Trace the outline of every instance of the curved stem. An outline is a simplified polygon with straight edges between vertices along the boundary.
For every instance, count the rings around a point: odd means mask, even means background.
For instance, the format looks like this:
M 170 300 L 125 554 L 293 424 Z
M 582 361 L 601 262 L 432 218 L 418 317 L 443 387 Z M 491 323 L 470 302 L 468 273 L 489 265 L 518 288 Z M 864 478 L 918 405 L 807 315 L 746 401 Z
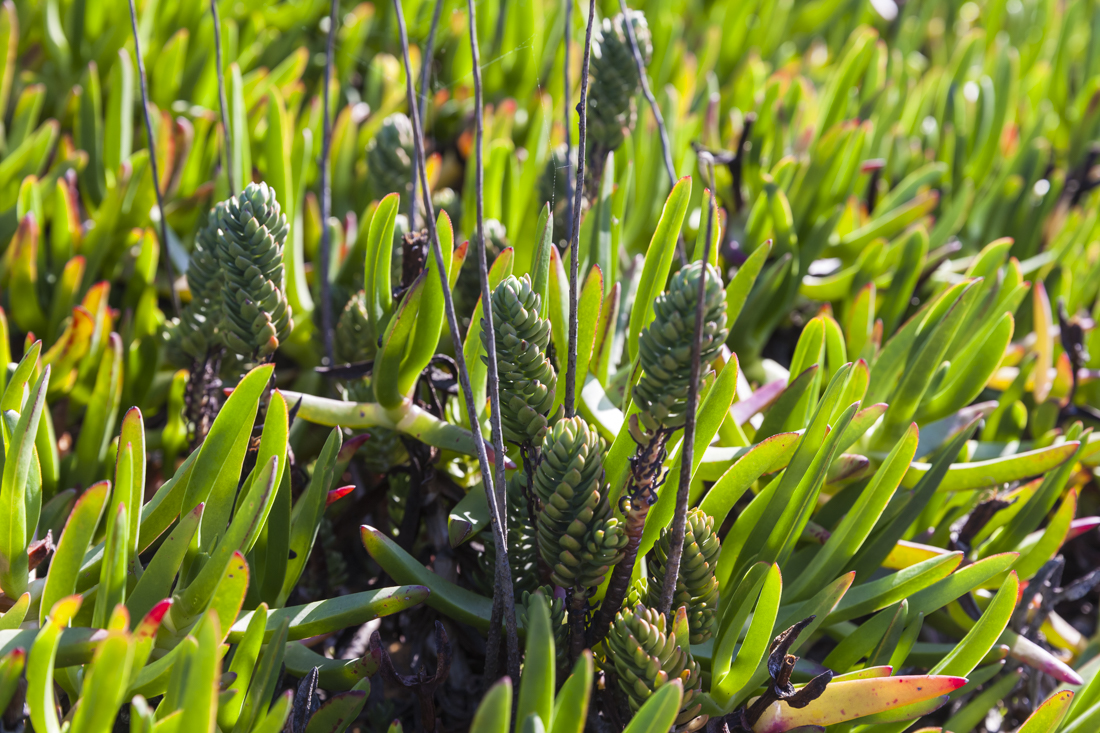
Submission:
M 175 288 L 174 268 L 172 262 L 157 160 L 154 135 L 149 110 L 145 68 L 141 48 L 134 0 L 129 0 L 129 9 L 139 76 L 143 116 L 146 129 L 150 163 L 159 219 L 161 240 L 165 255 L 163 259 L 168 279 L 169 289 L 175 313 L 178 317 L 180 310 L 180 300 Z
M 418 108 L 420 120 L 424 119 L 426 115 L 427 101 L 428 96 L 427 92 L 430 81 L 431 71 L 431 61 L 435 40 L 444 0 L 436 0 L 428 36 L 422 53 L 419 83 Z M 409 203 L 408 219 L 410 232 L 417 231 L 416 221 L 419 178 L 419 169 L 416 158 L 416 152 L 414 148 L 412 191 Z
M 628 38 L 639 77 L 643 93 L 649 105 L 657 125 L 663 153 L 663 160 L 670 187 L 674 187 L 677 181 L 672 157 L 670 140 L 665 122 L 656 99 L 650 87 L 644 61 L 642 57 L 633 26 L 629 18 L 626 0 L 620 0 L 620 8 L 624 18 L 624 27 Z
M 572 240 L 572 205 L 573 195 L 572 166 L 572 141 L 570 95 L 571 91 L 570 76 L 570 60 L 573 0 L 564 0 L 564 18 L 563 33 L 564 51 L 563 74 L 563 117 L 566 152 L 565 158 L 566 164 L 565 174 L 566 178 L 566 198 L 565 219 L 567 240 Z
M 490 403 L 490 431 L 495 454 L 494 468 L 495 480 L 492 485 L 499 511 L 499 522 L 507 537 L 506 489 L 504 469 L 504 452 L 499 393 L 499 381 L 490 287 L 488 281 L 488 266 L 485 249 L 484 224 L 484 110 L 480 55 L 476 29 L 476 12 L 474 0 L 467 1 L 475 96 L 475 147 L 476 227 L 475 232 L 482 305 L 484 316 L 482 323 L 485 337 L 484 341 L 487 355 L 487 390 Z M 515 658 L 512 658 L 512 648 L 508 650 L 510 671 L 514 668 L 518 671 L 519 660 L 517 643 Z M 495 666 L 496 657 L 490 645 L 489 663 Z M 498 567 L 498 576 L 507 568 Z M 472 420 L 471 425 L 479 424 Z

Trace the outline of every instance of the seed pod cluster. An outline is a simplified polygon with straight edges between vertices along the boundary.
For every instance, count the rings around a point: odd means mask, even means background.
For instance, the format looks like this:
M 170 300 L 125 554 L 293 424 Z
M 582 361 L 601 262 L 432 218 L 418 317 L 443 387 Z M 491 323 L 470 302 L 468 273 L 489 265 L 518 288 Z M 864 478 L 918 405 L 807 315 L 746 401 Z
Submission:
M 222 320 L 221 327 L 226 346 L 232 351 L 245 358 L 263 358 L 273 354 L 292 329 L 292 319 L 284 288 L 283 248 L 289 227 L 277 201 L 275 191 L 265 183 L 249 183 L 242 193 L 229 199 L 219 214 L 216 242 L 219 264 L 224 275 Z
M 205 224 L 198 230 L 186 273 L 191 299 L 183 308 L 178 321 L 171 324 L 167 332 L 169 357 L 173 363 L 179 366 L 190 366 L 193 361 L 204 359 L 211 349 L 220 346 L 219 328 L 222 315 L 222 299 L 223 279 L 219 266 L 217 247 L 218 220 L 225 210 L 225 202 L 219 202 L 208 214 Z
M 692 345 L 699 280 L 705 270 L 701 262 L 692 262 L 674 275 L 668 289 L 654 301 L 654 319 L 641 333 L 639 341 L 639 359 L 644 372 L 633 390 L 633 399 L 640 409 L 638 419 L 647 434 L 663 429 L 675 429 L 683 426 L 686 416 L 687 391 L 691 377 Z M 719 272 L 713 266 L 707 265 L 700 363 L 704 366 L 716 357 L 728 334 L 725 303 L 725 292 Z M 639 443 L 648 443 L 645 435 L 634 434 Z
M 342 311 L 335 330 L 335 348 L 337 357 L 344 362 L 353 363 L 372 359 L 377 351 L 377 338 L 368 316 L 365 291 L 360 290 L 349 300 Z
M 636 120 L 636 106 L 634 100 L 641 88 L 641 82 L 625 25 L 629 17 L 644 64 L 648 65 L 653 52 L 651 36 L 645 16 L 641 11 L 628 11 L 628 15 L 619 14 L 612 18 L 605 18 L 592 34 L 592 81 L 587 112 L 587 130 L 592 141 L 610 151 L 618 148 L 624 140 L 624 129 L 632 130 Z
M 685 536 L 672 608 L 686 607 L 690 632 L 690 644 L 700 644 L 711 638 L 714 632 L 718 602 L 719 585 L 715 572 L 721 545 L 714 528 L 714 519 L 698 508 L 692 508 L 688 514 L 685 526 Z M 671 531 L 666 527 L 661 530 L 660 537 L 647 557 L 647 566 L 650 576 L 648 584 L 649 603 L 655 606 L 663 585 L 671 541 Z
M 617 614 L 606 640 L 608 661 L 614 668 L 620 688 L 627 698 L 631 711 L 636 712 L 653 693 L 673 680 L 678 679 L 683 683 L 684 694 L 680 712 L 675 721 L 677 731 L 691 731 L 701 729 L 709 719 L 704 715 L 700 716 L 702 676 L 700 668 L 691 655 L 687 640 L 686 615 L 682 610 L 677 613 L 670 627 L 664 615 L 642 605 L 638 605 L 631 609 L 624 609 Z
M 548 426 L 547 414 L 553 404 L 556 373 L 546 354 L 550 336 L 550 320 L 539 317 L 540 297 L 532 288 L 530 278 L 526 274 L 520 278 L 509 276 L 497 286 L 492 295 L 492 307 L 501 401 L 501 421 L 505 439 L 518 444 L 539 445 Z M 483 342 L 487 339 L 486 331 L 482 330 Z
M 411 189 L 412 173 L 412 161 L 414 153 L 414 135 L 411 120 L 403 113 L 397 112 L 386 117 L 375 136 L 368 145 L 366 154 L 371 196 L 376 200 L 395 192 L 406 196 Z
M 547 432 L 542 445 L 542 459 L 535 473 L 533 487 L 540 504 L 537 516 L 538 548 L 543 559 L 551 569 L 553 582 L 565 588 L 591 588 L 599 585 L 610 567 L 620 560 L 627 538 L 618 520 L 612 517 L 605 491 L 601 441 L 597 433 L 580 416 L 560 419 Z

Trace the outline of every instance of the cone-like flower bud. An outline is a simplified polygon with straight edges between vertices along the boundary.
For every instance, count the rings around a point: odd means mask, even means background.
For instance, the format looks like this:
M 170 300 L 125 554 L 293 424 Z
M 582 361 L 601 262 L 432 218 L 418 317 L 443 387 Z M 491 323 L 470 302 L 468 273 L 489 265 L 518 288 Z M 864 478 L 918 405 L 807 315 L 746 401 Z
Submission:
M 701 262 L 696 261 L 686 266 L 673 276 L 668 290 L 658 296 L 654 304 L 654 320 L 642 331 L 639 341 L 639 358 L 644 372 L 633 391 L 633 399 L 640 409 L 638 420 L 647 432 L 683 427 L 686 415 L 687 392 L 691 376 L 691 355 L 699 281 L 704 270 Z M 716 357 L 727 336 L 725 294 L 720 274 L 708 264 L 706 281 L 700 362 L 704 366 Z M 634 435 L 643 444 L 647 442 L 642 436 Z
M 556 380 L 555 370 L 546 355 L 550 336 L 550 321 L 539 317 L 540 297 L 532 288 L 529 277 L 525 275 L 521 278 L 510 276 L 500 283 L 492 293 L 492 309 L 500 390 L 501 418 L 504 438 L 515 443 L 540 444 L 548 425 L 546 415 L 553 403 Z M 483 343 L 488 337 L 484 328 L 482 334 Z
M 348 364 L 372 359 L 378 350 L 377 337 L 370 323 L 367 311 L 365 291 L 361 290 L 349 300 L 339 318 L 335 333 L 335 346 L 337 357 Z
M 567 226 L 570 222 L 568 214 L 573 201 L 569 198 L 570 178 L 575 176 L 577 148 L 562 143 L 552 149 L 539 180 L 540 205 L 550 203 L 553 215 L 553 242 L 560 242 L 566 238 Z M 582 207 L 585 201 L 582 197 Z
M 526 473 L 522 469 L 515 472 L 506 482 L 507 498 L 506 508 L 508 527 L 507 535 L 509 560 L 516 595 L 532 593 L 539 587 L 539 570 L 534 527 L 532 527 L 524 490 L 528 481 Z M 485 550 L 478 558 L 485 592 L 492 594 L 496 551 L 494 538 L 490 532 L 485 532 L 481 535 Z M 553 597 L 552 589 L 547 591 L 547 598 Z
M 634 98 L 641 89 L 641 82 L 625 25 L 626 17 L 621 13 L 612 18 L 605 18 L 593 32 L 592 43 L 592 82 L 588 104 L 588 132 L 591 140 L 609 150 L 614 150 L 620 146 L 624 138 L 623 129 L 633 129 L 636 119 L 636 109 Z M 647 66 L 652 56 L 652 40 L 644 14 L 640 11 L 627 11 L 643 61 Z
M 714 573 L 721 547 L 713 526 L 715 520 L 700 509 L 694 508 L 689 511 L 685 525 L 685 535 L 678 576 L 672 607 L 676 609 L 682 607 L 687 609 L 691 644 L 703 643 L 713 635 L 716 619 L 719 585 Z M 656 604 L 663 585 L 671 541 L 671 530 L 663 527 L 659 538 L 647 558 L 647 566 L 650 576 L 648 586 L 650 604 Z
M 368 145 L 366 154 L 370 185 L 370 195 L 377 200 L 395 191 L 403 196 L 410 194 L 412 175 L 412 161 L 414 153 L 414 135 L 412 123 L 404 113 L 397 112 L 386 117 L 375 136 Z
M 542 445 L 542 458 L 534 477 L 534 491 L 540 503 L 537 519 L 538 549 L 543 559 L 551 569 L 554 583 L 567 588 L 576 587 L 591 588 L 599 585 L 610 567 L 621 560 L 627 537 L 620 523 L 612 517 L 603 484 L 604 476 L 601 439 L 580 416 L 558 420 L 547 432 Z
M 686 636 L 686 617 L 682 611 L 678 612 L 670 629 L 664 615 L 641 604 L 631 609 L 624 609 L 617 614 L 606 640 L 608 662 L 614 667 L 621 690 L 625 693 L 632 712 L 636 712 L 653 693 L 672 680 L 681 679 L 684 691 L 681 710 L 675 722 L 677 731 L 699 730 L 707 721 L 707 716 L 700 716 L 702 676 L 700 668 L 691 655 Z
M 550 612 L 550 620 L 555 642 L 555 651 L 559 666 L 568 666 L 569 638 L 569 627 L 566 623 L 567 610 L 564 596 L 555 596 L 553 586 L 542 586 L 536 590 L 541 591 L 547 600 Z M 517 611 L 517 620 L 522 627 L 528 628 L 527 618 L 534 594 L 530 591 L 524 590 L 520 595 Z
M 264 357 L 273 353 L 292 330 L 291 312 L 284 289 L 283 249 L 289 226 L 276 199 L 275 191 L 264 183 L 249 183 L 242 193 L 229 199 L 218 217 L 217 249 L 219 263 L 224 276 L 221 330 L 226 346 L 232 351 L 244 357 Z
M 187 278 L 191 299 L 182 309 L 179 320 L 171 324 L 168 330 L 168 354 L 172 362 L 180 366 L 189 366 L 195 360 L 204 359 L 212 347 L 219 344 L 219 329 L 222 316 L 223 278 L 219 266 L 217 247 L 218 221 L 225 209 L 225 202 L 219 202 L 208 214 L 207 221 L 197 232 L 187 271 Z

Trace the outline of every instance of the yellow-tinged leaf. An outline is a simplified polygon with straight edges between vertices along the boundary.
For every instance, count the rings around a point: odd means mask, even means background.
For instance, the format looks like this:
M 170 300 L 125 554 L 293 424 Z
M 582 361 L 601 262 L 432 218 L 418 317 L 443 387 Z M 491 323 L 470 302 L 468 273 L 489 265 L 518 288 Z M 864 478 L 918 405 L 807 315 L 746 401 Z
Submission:
M 941 548 L 903 540 L 899 540 L 883 562 L 882 567 L 887 569 L 900 570 L 914 565 L 937 556 L 951 554 L 948 550 Z
M 964 677 L 933 675 L 915 675 L 833 682 L 827 685 L 823 694 L 804 708 L 795 709 L 782 702 L 772 703 L 753 727 L 754 733 L 783 733 L 797 727 L 809 725 L 827 726 L 882 712 L 949 694 L 967 683 Z
M 1044 284 L 1039 280 L 1033 290 L 1033 325 L 1036 338 L 1035 348 L 1038 358 L 1034 372 L 1034 381 L 1033 395 L 1036 403 L 1043 403 L 1050 394 L 1051 385 L 1053 381 L 1051 371 L 1053 364 L 1054 343 L 1052 318 L 1050 304 Z
M 1074 695 L 1073 691 L 1065 690 L 1053 695 L 1042 703 L 1026 720 L 1016 733 L 1053 733 L 1058 730 L 1068 711 Z

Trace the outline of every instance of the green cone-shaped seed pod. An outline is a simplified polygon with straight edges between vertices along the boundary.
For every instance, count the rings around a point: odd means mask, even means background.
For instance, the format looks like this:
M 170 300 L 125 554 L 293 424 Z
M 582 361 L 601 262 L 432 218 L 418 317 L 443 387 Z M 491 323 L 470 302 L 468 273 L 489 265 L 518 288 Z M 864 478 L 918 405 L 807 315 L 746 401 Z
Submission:
M 703 271 L 702 263 L 697 261 L 686 266 L 674 275 L 668 289 L 656 298 L 654 305 L 654 320 L 642 331 L 639 341 L 639 359 L 644 372 L 633 391 L 633 399 L 640 409 L 639 420 L 649 434 L 661 429 L 674 429 L 684 426 L 688 386 L 691 378 L 691 354 L 699 280 Z M 713 266 L 707 265 L 701 357 L 703 367 L 716 357 L 728 334 L 726 323 L 725 293 L 720 275 Z
M 377 201 L 386 195 L 396 192 L 405 197 L 411 192 L 412 170 L 412 161 L 414 153 L 414 135 L 411 120 L 403 113 L 397 112 L 386 117 L 375 136 L 368 145 L 366 154 L 369 177 L 370 196 Z
M 186 276 L 192 299 L 183 307 L 178 320 L 173 322 L 166 331 L 168 356 L 171 362 L 178 366 L 189 367 L 196 360 L 204 359 L 212 347 L 219 344 L 219 328 L 222 315 L 222 302 L 223 278 L 219 266 L 217 251 L 218 221 L 225 209 L 225 202 L 220 202 L 210 211 L 206 222 L 197 233 Z
M 276 199 L 275 191 L 263 183 L 249 183 L 243 192 L 227 201 L 218 218 L 217 246 L 218 260 L 224 276 L 221 330 L 226 346 L 233 352 L 245 357 L 265 357 L 273 353 L 292 328 L 291 312 L 284 289 L 283 247 L 288 231 L 287 221 Z
M 576 172 L 576 147 L 568 148 L 564 143 L 552 149 L 539 180 L 539 188 L 540 204 L 550 203 L 553 215 L 553 241 L 559 242 L 565 239 L 569 221 L 568 214 L 571 202 L 568 193 L 570 189 L 569 180 Z
M 477 248 L 471 232 L 470 248 L 465 259 L 453 292 L 456 314 L 464 321 L 463 328 L 468 325 L 481 294 Z M 495 219 L 486 219 L 484 223 L 486 258 L 487 263 L 490 268 L 503 249 L 509 246 L 505 226 Z
M 633 130 L 636 117 L 635 97 L 641 88 L 641 82 L 624 22 L 624 15 L 620 13 L 613 18 L 604 18 L 601 24 L 594 30 L 592 40 L 592 82 L 588 103 L 588 133 L 592 142 L 611 150 L 618 148 L 624 139 L 624 129 Z M 640 11 L 629 11 L 629 16 L 644 63 L 648 65 L 652 55 L 651 35 L 644 14 Z
M 460 222 L 462 219 L 462 202 L 461 198 L 452 188 L 444 187 L 432 192 L 432 203 L 437 215 L 441 212 L 446 212 L 452 222 Z
M 719 584 L 714 572 L 721 547 L 713 526 L 715 520 L 697 507 L 689 511 L 685 525 L 685 536 L 676 589 L 673 599 L 673 609 L 683 607 L 687 608 L 691 644 L 703 643 L 713 635 L 716 618 Z M 649 604 L 656 604 L 663 587 L 672 532 L 667 528 L 663 528 L 658 540 L 647 557 Z
M 564 595 L 555 595 L 553 586 L 542 586 L 536 590 L 541 591 L 549 603 L 551 627 L 554 635 L 556 658 L 560 666 L 568 665 L 569 649 L 569 627 L 566 623 L 567 612 Z M 519 602 L 517 606 L 517 620 L 521 626 L 527 628 L 527 618 L 534 593 L 525 589 L 519 596 Z
M 364 468 L 373 473 L 384 474 L 396 467 L 408 462 L 408 453 L 401 439 L 401 434 L 397 431 L 381 427 L 372 427 L 369 431 L 370 437 L 359 451 Z M 366 395 L 359 393 L 356 401 L 369 401 L 374 396 L 367 381 Z
M 348 364 L 372 359 L 378 350 L 377 337 L 370 323 L 367 312 L 365 291 L 361 290 L 347 302 L 347 303 L 338 321 L 335 332 L 335 346 L 338 358 Z
M 631 712 L 636 712 L 655 691 L 675 678 L 682 680 L 684 695 L 680 713 L 675 721 L 677 731 L 699 730 L 707 721 L 707 716 L 700 716 L 702 677 L 700 667 L 693 659 L 686 639 L 681 639 L 668 624 L 664 615 L 642 605 L 624 609 L 617 614 L 606 639 L 607 663 L 613 666 L 621 689 L 627 698 Z
M 521 469 L 508 478 L 506 483 L 507 493 L 508 551 L 514 586 L 516 594 L 533 592 L 538 588 L 540 575 L 534 529 L 531 522 L 524 491 L 528 479 L 526 473 Z M 483 590 L 491 595 L 493 587 L 495 552 L 495 543 L 491 531 L 485 531 L 479 536 L 485 548 L 479 559 Z M 547 590 L 547 598 L 552 597 L 552 592 Z
M 518 444 L 526 443 L 539 444 L 548 426 L 546 415 L 553 403 L 556 380 L 555 370 L 546 356 L 550 335 L 550 321 L 539 317 L 540 297 L 533 291 L 529 277 L 525 275 L 520 278 L 510 276 L 500 283 L 491 295 L 501 402 L 501 420 L 505 439 Z M 481 335 L 484 343 L 488 336 L 483 328 Z
M 608 568 L 620 561 L 628 538 L 620 524 L 613 520 L 603 485 L 602 441 L 580 416 L 558 420 L 547 432 L 542 445 L 542 459 L 535 473 L 534 492 L 540 503 L 537 519 L 538 551 L 551 570 L 554 583 L 561 586 L 590 588 L 600 585 Z

